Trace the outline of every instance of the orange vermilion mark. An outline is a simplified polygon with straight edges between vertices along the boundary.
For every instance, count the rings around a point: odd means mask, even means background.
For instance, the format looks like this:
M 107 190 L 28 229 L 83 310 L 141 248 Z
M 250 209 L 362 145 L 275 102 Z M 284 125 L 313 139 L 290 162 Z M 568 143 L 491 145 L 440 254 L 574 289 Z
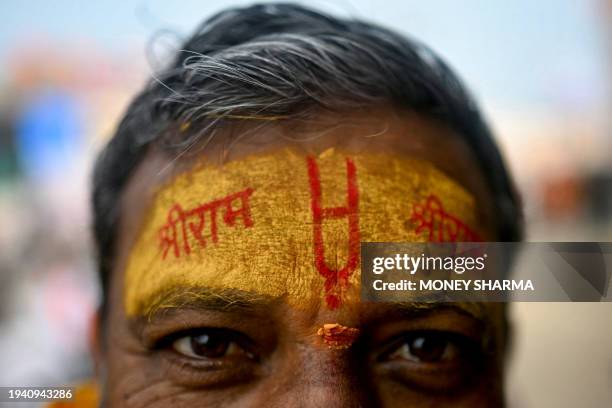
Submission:
M 350 347 L 357 338 L 359 334 L 359 329 L 347 327 L 336 323 L 332 323 L 330 324 L 325 324 L 317 330 L 317 335 L 321 336 L 324 342 L 328 347 L 336 349 L 345 349 Z
M 206 247 L 206 239 L 203 233 L 206 222 L 205 213 L 209 213 L 210 237 L 213 244 L 218 242 L 217 215 L 218 209 L 224 209 L 223 222 L 229 226 L 234 226 L 237 218 L 241 216 L 245 229 L 254 225 L 252 219 L 248 200 L 255 189 L 248 188 L 244 190 L 204 204 L 189 210 L 183 210 L 179 204 L 173 205 L 168 212 L 167 221 L 159 230 L 159 242 L 163 260 L 171 249 L 175 257 L 179 258 L 182 252 L 186 254 L 191 254 L 191 247 L 189 243 L 189 231 L 202 247 Z M 232 205 L 235 200 L 240 200 L 240 209 L 234 209 Z M 179 227 L 182 245 L 179 244 L 177 226 Z
M 356 167 L 352 159 L 346 158 L 347 178 L 347 199 L 346 206 L 322 208 L 321 203 L 322 193 L 319 169 L 314 158 L 310 157 L 307 160 L 311 199 L 311 207 L 313 223 L 313 241 L 315 264 L 317 270 L 321 276 L 325 278 L 325 298 L 328 308 L 335 309 L 339 307 L 342 301 L 341 297 L 343 290 L 348 286 L 348 278 L 355 270 L 359 262 L 360 242 L 359 219 L 359 192 L 357 182 Z M 340 269 L 332 269 L 326 264 L 325 259 L 322 225 L 323 219 L 338 219 L 346 217 L 348 222 L 348 254 L 347 261 L 344 267 Z
M 440 199 L 436 196 L 432 194 L 426 199 L 424 204 L 415 204 L 413 210 L 411 221 L 418 222 L 415 233 L 420 233 L 423 231 L 428 231 L 428 240 L 431 242 L 478 242 L 482 241 L 481 237 L 465 223 L 455 216 L 445 211 Z

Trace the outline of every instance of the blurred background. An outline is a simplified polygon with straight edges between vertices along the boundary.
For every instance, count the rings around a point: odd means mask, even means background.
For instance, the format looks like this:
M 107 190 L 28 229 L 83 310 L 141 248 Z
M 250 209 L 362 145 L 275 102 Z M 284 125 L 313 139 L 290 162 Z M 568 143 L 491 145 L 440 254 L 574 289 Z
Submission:
M 88 378 L 92 369 L 87 354 L 87 326 L 97 302 L 98 292 L 89 234 L 88 183 L 94 154 L 111 135 L 119 117 L 131 97 L 199 22 L 222 8 L 252 2 L 207 0 L 178 2 L 133 0 L 94 2 L 70 1 L 5 1 L 0 2 L 0 262 L 0 386 L 53 385 Z M 473 90 L 497 134 L 524 199 L 529 241 L 612 241 L 612 0 L 429 1 L 311 0 L 307 4 L 338 15 L 366 18 L 421 39 L 448 60 Z M 612 304 L 522 304 L 513 305 L 515 332 L 508 379 L 509 398 L 512 407 L 597 407 L 612 406 Z

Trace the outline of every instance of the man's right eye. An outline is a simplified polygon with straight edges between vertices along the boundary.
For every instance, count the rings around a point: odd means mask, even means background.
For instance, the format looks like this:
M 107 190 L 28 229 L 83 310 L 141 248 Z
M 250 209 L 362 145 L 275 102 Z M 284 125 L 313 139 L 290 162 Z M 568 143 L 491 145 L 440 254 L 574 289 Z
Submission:
M 230 333 L 225 333 L 216 331 L 208 331 L 186 335 L 175 340 L 172 345 L 173 349 L 180 354 L 188 357 L 202 359 L 218 359 L 226 357 L 237 357 L 239 356 L 252 357 L 252 355 L 238 344 L 232 337 Z
M 228 330 L 210 329 L 203 329 L 191 333 L 187 333 L 183 336 L 177 338 L 172 343 L 173 350 L 186 357 L 197 359 L 210 360 L 246 358 L 253 359 L 254 355 L 247 350 L 248 346 L 244 345 L 244 341 L 240 341 L 238 334 Z
M 194 328 L 173 333 L 159 340 L 154 347 L 166 367 L 164 371 L 174 382 L 192 387 L 222 387 L 231 386 L 252 380 L 257 374 L 260 356 L 257 352 L 257 345 L 247 336 L 235 330 L 215 328 Z

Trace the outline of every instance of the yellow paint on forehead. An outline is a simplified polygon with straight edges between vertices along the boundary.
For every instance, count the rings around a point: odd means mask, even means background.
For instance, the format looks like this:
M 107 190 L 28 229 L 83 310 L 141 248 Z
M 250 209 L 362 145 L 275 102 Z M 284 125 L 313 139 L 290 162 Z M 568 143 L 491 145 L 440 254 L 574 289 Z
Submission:
M 344 302 L 358 300 L 360 280 L 359 242 L 390 242 L 456 240 L 475 240 L 476 211 L 474 197 L 427 161 L 387 154 L 350 154 L 329 149 L 315 158 L 287 149 L 229 162 L 221 166 L 203 164 L 177 177 L 159 190 L 127 263 L 125 290 L 125 309 L 129 316 L 149 313 L 159 294 L 180 287 L 203 287 L 222 290 L 232 289 L 276 297 L 284 295 L 289 303 L 297 305 L 314 297 L 322 299 L 330 309 L 340 307 Z

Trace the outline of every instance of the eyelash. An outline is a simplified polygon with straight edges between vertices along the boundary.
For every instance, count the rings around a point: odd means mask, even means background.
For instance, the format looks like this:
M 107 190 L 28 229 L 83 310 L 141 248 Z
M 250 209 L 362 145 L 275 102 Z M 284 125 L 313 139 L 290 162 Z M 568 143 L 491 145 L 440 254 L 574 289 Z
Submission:
M 417 331 L 400 334 L 388 341 L 377 359 L 379 361 L 384 359 L 404 345 L 409 345 L 416 339 L 420 337 L 429 338 L 444 339 L 448 345 L 455 345 L 465 354 L 475 355 L 482 352 L 478 342 L 468 336 L 452 332 L 432 330 L 427 330 L 423 331 Z M 253 348 L 252 341 L 242 334 L 233 330 L 213 328 L 200 328 L 180 331 L 167 336 L 161 339 L 155 344 L 154 348 L 159 350 L 172 348 L 177 341 L 183 338 L 192 338 L 207 334 L 224 338 L 229 343 L 235 343 L 254 359 Z M 202 360 L 207 359 L 204 356 Z
M 442 339 L 446 342 L 446 346 L 453 345 L 459 349 L 463 357 L 470 356 L 477 356 L 483 353 L 482 349 L 479 342 L 468 336 L 450 331 L 430 330 L 422 330 L 420 331 L 407 332 L 397 335 L 387 342 L 381 353 L 379 353 L 377 360 L 380 362 L 395 352 L 404 345 L 409 345 L 420 337 L 439 340 Z
M 160 339 L 155 343 L 154 348 L 160 348 L 167 347 L 177 340 L 183 337 L 192 337 L 207 334 L 211 334 L 220 335 L 233 341 L 251 343 L 253 342 L 245 335 L 237 331 L 231 329 L 210 327 L 202 327 L 200 328 L 190 328 L 172 333 Z

